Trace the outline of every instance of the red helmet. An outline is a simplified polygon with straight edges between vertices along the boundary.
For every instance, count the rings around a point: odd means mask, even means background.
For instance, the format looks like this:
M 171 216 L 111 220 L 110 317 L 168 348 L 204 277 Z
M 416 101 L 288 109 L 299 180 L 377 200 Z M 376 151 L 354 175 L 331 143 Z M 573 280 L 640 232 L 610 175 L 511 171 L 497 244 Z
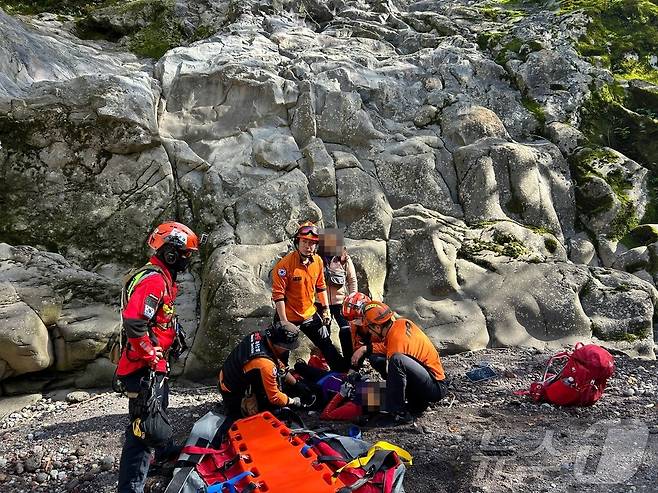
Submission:
M 393 311 L 384 303 L 377 301 L 371 301 L 363 306 L 363 315 L 367 325 L 383 325 L 391 319 L 393 315 Z
M 316 242 L 319 242 L 319 232 L 317 227 L 313 222 L 307 221 L 300 225 L 294 237 L 296 241 L 303 238 L 304 239 Z
M 196 234 L 189 228 L 183 224 L 177 222 L 169 221 L 161 224 L 152 232 L 147 241 L 148 246 L 155 250 L 157 250 L 165 244 L 172 244 L 180 250 L 185 251 L 198 251 L 199 240 Z
M 371 300 L 368 296 L 360 292 L 355 292 L 346 296 L 342 304 L 342 314 L 345 319 L 349 321 L 353 321 L 363 317 L 363 308 L 365 304 L 370 302 Z

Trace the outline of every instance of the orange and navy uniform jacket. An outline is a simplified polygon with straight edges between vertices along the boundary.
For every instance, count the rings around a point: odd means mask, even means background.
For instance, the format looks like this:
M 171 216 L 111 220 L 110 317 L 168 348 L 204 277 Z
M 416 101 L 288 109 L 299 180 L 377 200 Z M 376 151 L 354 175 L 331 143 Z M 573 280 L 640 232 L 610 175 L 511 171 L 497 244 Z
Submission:
M 315 302 L 317 293 L 323 306 L 328 306 L 328 301 L 326 291 L 326 286 L 322 259 L 317 255 L 313 255 L 310 262 L 306 265 L 302 263 L 302 257 L 296 249 L 287 254 L 275 265 L 272 275 L 273 280 L 272 289 L 272 299 L 275 303 L 281 300 L 285 301 L 286 316 L 289 321 L 297 324 L 311 318 L 316 312 Z
M 350 321 L 350 329 L 354 351 L 365 345 L 368 349 L 370 354 L 377 354 L 386 355 L 386 347 L 385 342 L 378 340 L 373 340 L 373 339 L 365 325 L 355 323 L 354 321 Z
M 283 407 L 289 404 L 289 397 L 281 391 L 279 386 L 278 375 L 285 370 L 285 365 L 275 357 L 262 332 L 254 332 L 245 337 L 230 353 L 219 374 L 219 382 L 222 392 L 230 393 L 242 397 L 250 386 L 254 394 L 260 399 L 264 395 L 271 405 Z
M 445 380 L 445 375 L 444 370 L 437 350 L 424 332 L 410 320 L 402 318 L 395 320 L 385 337 L 386 353 L 388 360 L 396 353 L 401 353 L 411 357 L 426 368 L 436 380 Z
M 122 313 L 123 325 L 128 339 L 128 343 L 122 353 L 118 364 L 117 375 L 124 376 L 150 365 L 155 357 L 154 346 L 160 346 L 165 354 L 173 343 L 176 335 L 176 330 L 174 326 L 174 304 L 177 294 L 177 287 L 165 265 L 153 255 L 147 265 L 157 266 L 158 270 L 145 270 L 138 280 L 136 275 L 128 285 L 128 299 Z M 165 357 L 156 364 L 155 371 L 163 373 L 167 373 L 167 362 Z

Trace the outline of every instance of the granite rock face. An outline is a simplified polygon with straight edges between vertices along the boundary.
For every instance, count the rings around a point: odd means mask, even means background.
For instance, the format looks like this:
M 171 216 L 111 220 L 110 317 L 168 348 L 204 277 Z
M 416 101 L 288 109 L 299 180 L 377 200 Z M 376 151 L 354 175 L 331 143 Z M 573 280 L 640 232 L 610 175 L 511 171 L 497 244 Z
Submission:
M 3 177 L 0 263 L 1 329 L 0 380 L 34 372 L 94 370 L 101 381 L 107 373 L 106 345 L 119 328 L 118 297 L 123 272 L 148 258 L 143 240 L 161 220 L 174 218 L 209 236 L 186 281 L 180 308 L 193 343 L 189 357 L 176 368 L 193 376 L 216 371 L 239 336 L 266 325 L 273 313 L 270 272 L 276 260 L 291 248 L 291 236 L 300 222 L 311 220 L 343 231 L 359 277 L 359 288 L 418 322 L 443 351 L 473 350 L 489 346 L 555 346 L 593 337 L 632 353 L 651 357 L 658 266 L 656 238 L 645 235 L 629 248 L 618 241 L 638 223 L 650 203 L 647 167 L 613 149 L 594 148 L 579 129 L 581 109 L 595 88 L 613 80 L 608 72 L 583 60 L 573 46 L 588 24 L 584 15 L 535 10 L 518 19 L 485 15 L 485 2 L 425 1 L 407 4 L 370 0 L 282 2 L 184 0 L 173 6 L 184 32 L 210 26 L 198 40 L 169 50 L 158 60 L 142 59 L 124 50 L 132 44 L 128 36 L 115 42 L 80 40 L 70 23 L 49 15 L 13 18 L 0 11 L 0 172 Z M 92 21 L 124 36 L 150 27 L 148 1 L 136 16 L 117 6 L 90 13 Z

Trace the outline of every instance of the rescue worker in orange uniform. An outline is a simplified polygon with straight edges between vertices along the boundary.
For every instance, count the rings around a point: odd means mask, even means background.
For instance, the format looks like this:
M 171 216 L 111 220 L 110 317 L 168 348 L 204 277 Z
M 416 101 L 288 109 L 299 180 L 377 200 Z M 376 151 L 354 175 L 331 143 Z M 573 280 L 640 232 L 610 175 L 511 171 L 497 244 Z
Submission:
M 120 463 L 118 489 L 119 493 L 142 493 L 147 476 L 153 450 L 143 437 L 136 436 L 133 424 L 137 418 L 144 421 L 144 415 L 140 414 L 138 400 L 144 397 L 139 394 L 144 391 L 143 383 L 150 378 L 155 378 L 154 384 L 164 412 L 166 413 L 169 392 L 167 380 L 168 366 L 168 353 L 183 346 L 182 335 L 176 320 L 174 305 L 178 289 L 176 283 L 177 275 L 187 269 L 192 254 L 198 250 L 199 238 L 189 227 L 177 222 L 167 222 L 158 226 L 148 238 L 147 243 L 155 252 L 147 264 L 133 273 L 124 286 L 122 320 L 127 342 L 121 354 L 117 369 L 117 375 L 129 399 L 129 412 L 131 423 L 126 430 Z M 156 455 L 168 453 L 163 450 L 156 450 Z M 171 442 L 167 448 L 176 450 Z
M 331 317 L 324 274 L 323 261 L 316 253 L 319 240 L 318 228 L 312 222 L 305 222 L 298 229 L 294 237 L 295 250 L 289 253 L 276 263 L 273 271 L 272 298 L 275 304 L 275 321 L 289 322 L 298 327 L 319 348 L 332 370 L 343 371 L 347 369 L 347 365 L 330 339 L 330 331 Z M 321 308 L 320 314 L 315 306 L 318 301 Z
M 446 394 L 445 373 L 437 350 L 424 332 L 410 320 L 403 318 L 398 318 L 386 304 L 376 301 L 372 301 L 363 306 L 364 320 L 373 336 L 383 341 L 386 347 L 387 369 L 386 387 L 387 411 L 390 415 L 379 425 L 393 425 L 411 422 L 413 418 L 412 414 L 418 414 L 427 409 L 429 403 L 441 400 Z
M 295 378 L 287 372 L 287 363 L 289 352 L 299 346 L 299 328 L 288 322 L 275 322 L 264 331 L 253 332 L 244 338 L 229 354 L 219 374 L 219 389 L 222 395 L 226 417 L 220 435 L 226 431 L 235 420 L 264 411 L 289 406 L 302 406 L 300 396 L 291 397 L 282 391 L 285 383 L 291 390 L 298 390 Z
M 356 369 L 360 368 L 364 360 L 368 359 L 372 367 L 379 372 L 384 379 L 386 378 L 386 348 L 384 342 L 371 336 L 363 317 L 363 307 L 372 300 L 366 295 L 360 292 L 356 292 L 347 295 L 343 301 L 342 306 L 342 315 L 349 323 L 352 342 L 353 352 L 350 363 L 352 368 Z

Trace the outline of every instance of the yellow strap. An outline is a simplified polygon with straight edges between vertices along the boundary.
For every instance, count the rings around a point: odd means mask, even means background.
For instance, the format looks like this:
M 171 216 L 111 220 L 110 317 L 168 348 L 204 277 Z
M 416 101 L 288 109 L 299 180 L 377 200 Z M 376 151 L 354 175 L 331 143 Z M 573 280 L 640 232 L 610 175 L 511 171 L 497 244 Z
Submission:
M 143 438 L 145 437 L 145 433 L 140 429 L 141 420 L 140 418 L 136 418 L 133 422 L 132 430 L 134 435 L 139 438 Z
M 365 467 L 377 451 L 382 450 L 387 450 L 396 452 L 401 461 L 406 464 L 412 465 L 413 456 L 405 450 L 397 446 L 385 441 L 378 441 L 372 446 L 364 456 L 356 458 L 335 471 L 333 475 L 335 478 L 344 468 L 350 468 Z

